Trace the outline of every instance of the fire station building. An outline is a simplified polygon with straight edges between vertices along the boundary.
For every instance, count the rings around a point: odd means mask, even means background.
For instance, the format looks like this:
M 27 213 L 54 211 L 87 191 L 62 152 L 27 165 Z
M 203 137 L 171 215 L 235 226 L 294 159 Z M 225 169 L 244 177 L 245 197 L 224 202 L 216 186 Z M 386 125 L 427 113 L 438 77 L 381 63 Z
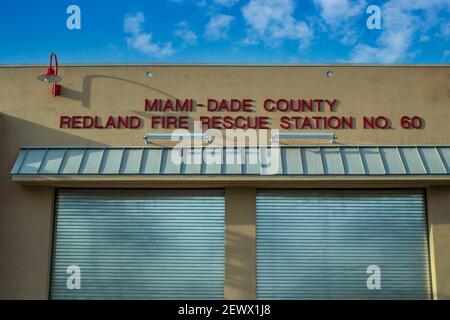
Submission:
M 0 299 L 450 299 L 450 65 L 381 66 L 347 65 L 148 65 L 62 65 L 54 75 L 43 66 L 0 66 Z M 249 146 L 244 137 L 279 129 L 277 140 L 270 136 Z M 175 130 L 180 130 L 180 140 L 193 140 L 197 147 L 176 148 L 177 141 L 168 139 Z M 173 155 L 199 155 L 199 161 L 175 161 Z M 226 130 L 234 130 L 238 142 L 230 145 Z M 218 161 L 209 162 L 204 155 L 212 150 Z M 267 153 L 272 141 L 277 147 Z

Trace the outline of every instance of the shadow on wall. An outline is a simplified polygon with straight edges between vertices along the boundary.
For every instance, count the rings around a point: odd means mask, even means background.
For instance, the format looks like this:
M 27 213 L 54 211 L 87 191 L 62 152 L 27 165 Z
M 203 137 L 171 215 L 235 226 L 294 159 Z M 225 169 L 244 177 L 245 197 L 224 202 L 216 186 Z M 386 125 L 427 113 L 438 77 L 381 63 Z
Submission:
M 12 181 L 10 172 L 17 157 L 21 146 L 79 146 L 102 145 L 98 142 L 82 138 L 28 121 L 2 114 L 2 124 L 0 130 L 0 202 L 2 206 L 0 210 L 0 299 L 46 299 L 48 282 L 50 245 L 51 241 L 51 229 L 53 188 L 42 186 L 22 186 Z
M 225 265 L 227 269 L 225 271 L 227 275 L 225 281 L 226 286 L 234 291 L 243 292 L 247 292 L 247 295 L 252 295 L 252 289 L 255 285 L 255 281 L 253 277 L 248 275 L 248 268 L 245 266 L 249 260 L 253 262 L 256 257 L 249 256 L 247 252 L 254 252 L 254 243 L 255 239 L 240 233 L 228 230 L 226 236 L 227 249 L 233 252 L 232 259 L 229 259 Z
M 448 75 L 449 85 L 450 87 L 450 72 Z M 450 96 L 450 89 L 449 87 L 448 92 L 449 98 Z
M 10 181 L 10 171 L 15 161 L 21 146 L 103 146 L 105 145 L 96 141 L 83 138 L 38 124 L 8 115 L 2 114 L 0 133 L 0 149 L 2 152 L 0 159 L 0 184 L 3 185 L 4 181 Z
M 82 92 L 77 91 L 66 87 L 63 85 L 61 89 L 61 96 L 70 99 L 80 101 L 83 107 L 90 108 L 91 89 L 93 80 L 99 78 L 106 79 L 110 79 L 124 82 L 139 86 L 153 91 L 172 99 L 177 99 L 173 95 L 142 83 L 130 80 L 123 78 L 113 76 L 96 74 L 84 77 L 83 82 L 83 88 Z

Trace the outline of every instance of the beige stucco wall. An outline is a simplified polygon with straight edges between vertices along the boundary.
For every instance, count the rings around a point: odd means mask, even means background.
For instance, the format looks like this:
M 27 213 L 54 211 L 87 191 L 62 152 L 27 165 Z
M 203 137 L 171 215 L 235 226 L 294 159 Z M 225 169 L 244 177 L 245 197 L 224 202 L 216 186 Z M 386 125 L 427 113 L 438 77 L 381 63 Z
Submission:
M 148 120 L 149 114 L 144 111 L 144 98 L 190 98 L 203 102 L 208 98 L 252 98 L 258 106 L 265 98 L 337 98 L 340 102 L 336 115 L 344 114 L 360 119 L 362 115 L 386 115 L 394 120 L 394 130 L 338 130 L 339 142 L 346 144 L 450 144 L 450 111 L 450 66 L 400 66 L 396 67 L 322 66 L 179 66 L 149 65 L 145 66 L 63 66 L 60 70 L 63 88 L 60 97 L 52 97 L 48 86 L 35 79 L 45 67 L 0 67 L 0 201 L 0 298 L 29 298 L 46 299 L 48 295 L 54 187 L 41 185 L 29 186 L 13 182 L 9 173 L 21 146 L 40 145 L 68 145 L 72 146 L 99 145 L 142 145 L 142 135 L 150 130 L 145 126 L 138 130 L 59 129 L 59 115 L 137 115 Z M 195 187 L 211 186 L 227 188 L 226 265 L 225 298 L 255 298 L 255 244 L 254 188 L 271 184 L 262 179 L 237 181 L 232 179 L 215 180 L 206 177 L 195 181 Z M 272 183 L 279 186 L 300 187 L 414 186 L 428 187 L 428 194 L 433 267 L 437 298 L 450 298 L 449 234 L 448 221 L 446 181 L 421 180 L 407 181 L 331 181 L 324 179 L 316 181 L 287 178 Z M 95 186 L 131 187 L 137 184 L 149 187 L 194 186 L 194 182 L 174 178 L 170 181 L 98 181 Z M 401 115 L 418 115 L 425 119 L 425 128 L 418 130 L 399 129 L 398 121 Z M 188 116 L 194 118 L 207 112 L 199 107 L 196 113 Z M 330 79 L 326 77 L 327 70 L 332 70 L 336 76 Z M 148 69 L 154 74 L 152 80 L 145 77 Z M 77 185 L 87 187 L 94 185 L 88 181 Z M 266 115 L 262 110 L 256 110 L 255 115 Z M 281 114 L 269 114 L 276 121 Z
M 256 192 L 255 188 L 243 187 L 236 187 L 232 188 L 226 188 L 226 222 L 225 232 L 226 236 L 225 259 L 225 290 L 224 295 L 225 299 L 256 299 L 256 196 Z
M 449 207 L 450 201 L 450 187 L 446 186 L 444 187 L 432 187 L 428 188 L 427 196 L 430 243 L 432 262 L 432 280 L 433 284 L 434 298 L 450 300 L 450 278 L 449 274 L 450 266 L 450 211 Z
M 69 137 L 81 143 L 127 145 L 142 145 L 142 134 L 149 131 L 148 125 L 138 130 L 120 130 L 120 134 L 114 134 L 115 130 L 90 129 L 86 130 L 59 130 L 59 115 L 97 115 L 103 117 L 110 115 L 136 115 L 148 119 L 151 113 L 144 112 L 144 99 L 191 98 L 202 104 L 209 98 L 248 98 L 253 99 L 256 106 L 254 115 L 268 115 L 272 117 L 272 126 L 276 129 L 280 115 L 294 116 L 294 113 L 267 113 L 260 106 L 266 98 L 334 98 L 339 100 L 338 112 L 326 115 L 344 115 L 357 117 L 359 130 L 337 130 L 339 142 L 347 144 L 435 144 L 448 143 L 449 137 L 447 133 L 450 116 L 446 111 L 450 101 L 449 67 L 345 67 L 341 66 L 317 67 L 235 67 L 163 66 L 129 67 L 61 67 L 60 72 L 63 79 L 61 97 L 51 98 L 50 87 L 35 78 L 43 71 L 43 67 L 11 68 L 0 68 L 0 88 L 1 110 L 6 132 L 14 127 L 20 140 L 30 145 L 43 143 L 42 136 L 44 132 L 47 144 L 56 144 L 67 141 Z M 362 115 L 370 116 L 385 115 L 392 118 L 394 129 L 384 130 L 362 130 L 360 120 Z M 425 118 L 424 130 L 410 130 L 400 129 L 399 120 L 402 115 L 417 115 Z M 197 107 L 195 114 L 186 114 L 194 120 L 199 116 L 208 114 L 205 107 Z M 327 70 L 333 70 L 335 76 L 330 79 L 326 77 Z M 151 70 L 153 74 L 152 80 L 146 77 L 146 70 Z M 21 126 L 26 126 L 29 130 L 20 130 Z M 324 115 L 320 112 L 312 115 Z M 38 132 L 40 136 L 31 135 Z

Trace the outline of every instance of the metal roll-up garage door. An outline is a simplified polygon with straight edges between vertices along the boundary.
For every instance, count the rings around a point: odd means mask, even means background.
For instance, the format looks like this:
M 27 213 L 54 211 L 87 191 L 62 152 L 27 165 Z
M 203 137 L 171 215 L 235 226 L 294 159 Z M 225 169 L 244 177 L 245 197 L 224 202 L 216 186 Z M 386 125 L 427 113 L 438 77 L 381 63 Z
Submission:
M 257 194 L 257 297 L 261 299 L 427 299 L 431 296 L 426 216 L 424 195 L 421 190 L 259 190 Z
M 54 241 L 50 296 L 55 299 L 88 299 L 93 298 L 134 299 L 222 299 L 224 294 L 224 194 L 222 190 L 87 190 L 66 189 L 57 191 L 56 214 L 54 225 Z M 80 289 L 76 289 L 77 270 L 70 266 L 80 267 Z

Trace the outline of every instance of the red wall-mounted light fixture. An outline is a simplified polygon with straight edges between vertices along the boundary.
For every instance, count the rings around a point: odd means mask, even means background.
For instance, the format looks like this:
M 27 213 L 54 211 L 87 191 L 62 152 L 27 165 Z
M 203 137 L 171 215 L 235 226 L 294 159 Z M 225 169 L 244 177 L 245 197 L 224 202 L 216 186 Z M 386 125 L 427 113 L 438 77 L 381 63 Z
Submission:
M 58 62 L 57 57 L 55 53 L 51 53 L 49 67 L 45 70 L 43 74 L 37 77 L 40 81 L 42 81 L 46 83 L 52 84 L 52 95 L 55 96 L 59 96 L 61 87 L 58 83 L 62 80 L 62 78 L 58 76 Z M 53 67 L 53 58 L 55 61 L 55 67 Z

